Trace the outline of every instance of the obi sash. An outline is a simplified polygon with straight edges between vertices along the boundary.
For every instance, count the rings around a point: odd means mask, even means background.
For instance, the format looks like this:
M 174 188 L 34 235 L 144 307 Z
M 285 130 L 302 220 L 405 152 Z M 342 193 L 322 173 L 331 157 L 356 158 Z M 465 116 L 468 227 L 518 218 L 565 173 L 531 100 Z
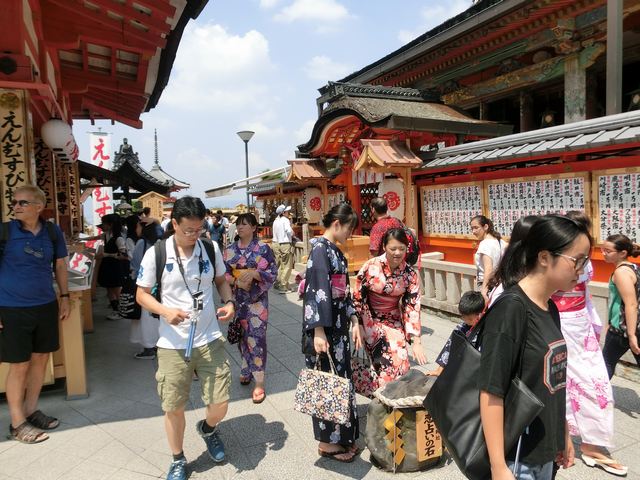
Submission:
M 401 296 L 397 296 L 383 295 L 376 293 L 372 291 L 368 291 L 368 302 L 370 307 L 373 311 L 377 313 L 392 313 L 398 311 L 399 307 L 399 303 Z
M 557 291 L 552 297 L 553 300 L 558 308 L 559 312 L 572 312 L 581 310 L 586 307 L 586 282 L 576 284 L 576 287 L 571 291 L 566 292 L 562 291 Z
M 331 289 L 332 299 L 341 299 L 346 297 L 347 291 L 347 274 L 332 274 L 330 278 Z

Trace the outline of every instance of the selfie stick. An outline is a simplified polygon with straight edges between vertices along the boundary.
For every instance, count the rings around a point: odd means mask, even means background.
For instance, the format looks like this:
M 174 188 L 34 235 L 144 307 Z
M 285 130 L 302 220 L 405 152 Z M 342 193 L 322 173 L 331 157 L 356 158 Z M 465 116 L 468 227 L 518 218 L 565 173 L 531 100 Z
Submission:
M 190 362 L 193 346 L 196 329 L 197 323 L 197 318 L 199 314 L 194 308 L 191 317 L 189 335 L 186 348 L 185 355 L 185 361 Z

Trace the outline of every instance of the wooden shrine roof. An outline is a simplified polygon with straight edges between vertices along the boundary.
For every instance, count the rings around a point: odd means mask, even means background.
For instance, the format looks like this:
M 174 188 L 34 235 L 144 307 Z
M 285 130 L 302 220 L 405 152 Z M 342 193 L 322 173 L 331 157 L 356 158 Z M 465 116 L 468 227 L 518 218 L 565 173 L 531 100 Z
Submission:
M 396 141 L 382 140 L 362 139 L 363 150 L 354 168 L 355 171 L 365 168 L 373 169 L 377 168 L 386 169 L 395 167 L 416 168 L 422 166 L 422 160 L 417 156 L 402 142 Z
M 59 112 L 68 123 L 72 119 L 110 119 L 141 129 L 140 115 L 154 107 L 167 83 L 183 30 L 189 20 L 197 17 L 209 0 L 34 0 L 28 2 L 39 43 L 31 48 L 35 51 L 46 48 L 48 59 L 43 63 L 39 78 L 51 86 L 50 96 L 59 103 Z M 27 83 L 35 80 L 26 78 Z
M 608 116 L 562 125 L 466 144 L 443 148 L 436 153 L 435 158 L 424 165 L 418 172 L 423 173 L 435 173 L 441 171 L 452 171 L 458 169 L 464 169 L 473 165 L 493 164 L 527 160 L 538 157 L 546 157 L 587 150 L 594 153 L 599 149 L 623 148 L 626 144 L 629 148 L 638 149 L 640 144 L 640 110 Z
M 405 131 L 439 133 L 492 137 L 512 133 L 512 126 L 472 118 L 454 108 L 436 101 L 431 92 L 397 87 L 384 87 L 355 84 L 343 84 L 331 82 L 327 94 L 328 104 L 314 125 L 310 141 L 297 147 L 302 154 L 318 155 L 320 151 L 325 152 L 338 150 L 342 144 L 348 144 L 359 138 L 365 127 L 372 127 L 395 131 Z
M 288 160 L 287 163 L 291 166 L 286 181 L 290 182 L 325 181 L 329 181 L 331 177 L 322 160 L 316 160 L 296 159 L 294 160 Z

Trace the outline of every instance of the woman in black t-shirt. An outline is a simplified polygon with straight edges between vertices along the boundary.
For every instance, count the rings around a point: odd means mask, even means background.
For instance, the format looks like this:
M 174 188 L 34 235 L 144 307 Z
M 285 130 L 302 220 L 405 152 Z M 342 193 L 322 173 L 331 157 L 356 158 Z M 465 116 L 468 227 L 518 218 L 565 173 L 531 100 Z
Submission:
M 551 480 L 553 460 L 568 468 L 573 462 L 573 448 L 565 422 L 566 346 L 560 329 L 559 314 L 550 296 L 557 290 L 571 291 L 589 258 L 591 246 L 590 234 L 583 225 L 563 216 L 549 215 L 538 218 L 525 239 L 510 246 L 500 265 L 500 276 L 507 292 L 514 293 L 499 301 L 485 318 L 482 339 L 481 373 L 479 378 L 481 418 L 494 480 L 515 479 L 510 469 L 516 452 L 504 452 L 504 399 L 512 379 L 517 375 L 546 406 L 523 435 L 518 475 L 531 480 Z

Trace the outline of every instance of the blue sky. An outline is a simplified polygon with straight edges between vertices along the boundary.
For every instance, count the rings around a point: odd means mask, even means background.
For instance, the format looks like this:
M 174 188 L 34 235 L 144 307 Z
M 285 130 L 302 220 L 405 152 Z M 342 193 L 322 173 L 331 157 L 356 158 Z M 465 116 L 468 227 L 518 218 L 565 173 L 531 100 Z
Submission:
M 429 1 L 405 0 L 394 2 L 375 0 L 210 0 L 198 19 L 190 22 L 183 35 L 169 83 L 157 107 L 141 117 L 144 127 L 136 130 L 118 123 L 112 126 L 109 121 L 97 121 L 95 126 L 113 134 L 111 148 L 116 149 L 125 136 L 138 154 L 144 167 L 149 169 L 153 162 L 153 130 L 158 129 L 160 165 L 170 174 L 193 185 L 186 193 L 204 198 L 204 190 L 245 177 L 243 142 L 235 135 L 238 130 L 248 129 L 257 132 L 249 144 L 250 174 L 285 165 L 287 159 L 293 158 L 296 146 L 307 141 L 317 116 L 315 100 L 318 95 L 317 89 L 367 65 L 470 6 L 471 0 Z M 74 133 L 83 161 L 88 157 L 88 131 L 95 130 L 88 121 L 74 121 Z M 235 191 L 231 196 L 205 200 L 208 206 L 232 206 L 244 200 L 244 191 Z

